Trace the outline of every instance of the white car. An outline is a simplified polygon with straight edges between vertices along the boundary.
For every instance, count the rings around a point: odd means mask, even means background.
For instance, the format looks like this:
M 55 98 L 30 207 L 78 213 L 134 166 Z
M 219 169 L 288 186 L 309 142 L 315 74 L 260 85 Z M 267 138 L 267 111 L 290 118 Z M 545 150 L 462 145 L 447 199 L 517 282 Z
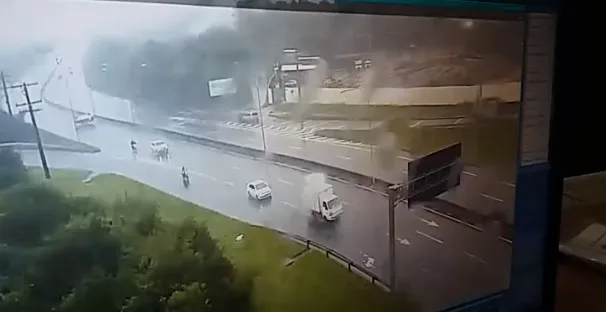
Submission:
M 74 119 L 76 126 L 80 126 L 91 125 L 94 123 L 94 116 L 91 114 L 86 113 L 78 116 Z
M 257 111 L 246 111 L 248 112 L 243 112 L 239 113 L 238 117 L 238 121 L 242 123 L 248 123 L 255 124 L 259 123 L 259 115 Z
M 264 181 L 260 180 L 256 180 L 249 183 L 248 182 L 247 189 L 247 194 L 249 198 L 254 199 L 261 200 L 272 197 L 272 191 L 269 185 Z
M 150 146 L 152 154 L 156 154 L 155 155 L 164 153 L 168 152 L 168 146 L 164 141 L 160 140 L 156 140 L 152 142 L 151 142 Z

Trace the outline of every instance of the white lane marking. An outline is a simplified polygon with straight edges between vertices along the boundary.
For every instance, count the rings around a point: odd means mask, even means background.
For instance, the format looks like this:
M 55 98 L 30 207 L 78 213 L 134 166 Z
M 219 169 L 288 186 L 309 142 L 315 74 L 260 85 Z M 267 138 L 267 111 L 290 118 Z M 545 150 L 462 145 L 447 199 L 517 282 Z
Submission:
M 512 240 L 508 239 L 504 237 L 500 236 L 499 238 L 500 240 L 505 242 L 509 244 L 512 244 Z
M 373 268 L 374 266 L 375 259 L 371 257 L 367 256 L 369 255 L 364 255 L 367 257 L 367 261 L 364 263 L 365 267 L 369 268 Z
M 288 202 L 284 201 L 283 204 L 292 208 L 294 208 L 296 207 L 292 204 Z
M 342 156 L 338 155 L 340 156 L 337 156 L 338 158 L 346 160 L 351 160 L 351 158 L 350 157 Z
M 289 185 L 293 185 L 293 183 L 289 181 L 281 179 L 282 178 L 278 178 L 278 181 L 285 184 Z
M 234 183 L 228 181 L 224 181 L 223 184 L 225 184 L 229 186 L 232 186 L 233 188 L 234 184 Z
M 416 231 L 417 234 L 425 237 L 434 241 L 438 243 L 443 244 L 444 242 L 439 239 L 436 238 L 430 235 L 420 231 Z
M 411 245 L 410 241 L 407 239 L 396 238 L 396 239 L 400 244 L 408 246 Z
M 481 232 L 485 231 L 483 229 L 479 227 L 463 221 L 459 219 L 453 217 L 430 208 L 424 207 L 423 207 L 425 210 L 455 222 L 464 225 L 480 232 Z
M 476 177 L 477 175 L 477 174 L 467 171 L 463 171 L 463 173 L 467 175 Z
M 412 128 L 416 127 L 422 123 L 422 121 L 418 121 L 416 122 L 412 125 L 410 127 Z
M 298 150 L 301 150 L 301 147 L 294 146 L 290 146 L 290 148 Z
M 352 204 L 346 201 L 342 201 L 343 204 L 346 205 L 350 205 Z
M 218 181 L 218 179 L 212 176 L 202 173 L 197 172 L 197 174 L 205 178 L 209 179 L 213 181 Z
M 242 169 L 240 167 L 236 166 L 232 166 L 232 169 L 238 170 Z
M 514 184 L 507 182 L 502 182 L 502 184 L 503 184 L 510 187 L 515 187 L 515 184 Z
M 397 156 L 397 158 L 402 159 L 407 161 L 411 161 L 414 160 L 408 157 L 402 156 L 401 156 Z
M 439 227 L 439 224 L 432 220 L 431 221 L 421 218 L 419 218 L 419 220 L 431 227 Z
M 481 258 L 475 255 L 465 251 L 464 254 L 469 257 L 480 262 L 484 264 L 488 264 L 488 262 Z
M 495 201 L 499 202 L 503 202 L 505 200 L 495 197 L 485 194 L 481 194 L 482 196 Z

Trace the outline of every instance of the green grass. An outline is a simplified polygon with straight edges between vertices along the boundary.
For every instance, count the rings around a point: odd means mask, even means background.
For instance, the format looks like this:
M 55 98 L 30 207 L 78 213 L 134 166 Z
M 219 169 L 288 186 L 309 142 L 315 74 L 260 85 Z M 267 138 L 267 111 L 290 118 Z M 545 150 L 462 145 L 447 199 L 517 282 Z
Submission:
M 315 251 L 307 252 L 292 265 L 287 267 L 282 264 L 304 247 L 267 229 L 249 225 L 195 205 L 132 180 L 116 175 L 109 174 L 96 177 L 93 181 L 87 184 L 81 182 L 89 173 L 71 170 L 52 170 L 52 179 L 43 181 L 73 196 L 90 196 L 109 203 L 124 196 L 140 197 L 158 204 L 160 216 L 167 221 L 177 222 L 189 217 L 205 222 L 212 236 L 216 239 L 240 273 L 254 275 L 254 311 L 264 312 L 305 311 L 345 311 L 349 312 L 386 311 L 418 311 L 418 307 L 409 300 L 405 294 L 392 295 L 381 290 L 360 277 L 348 272 L 346 268 Z M 30 169 L 30 176 L 34 179 L 42 180 L 41 169 Z M 244 235 L 243 241 L 236 242 L 234 238 L 240 234 Z

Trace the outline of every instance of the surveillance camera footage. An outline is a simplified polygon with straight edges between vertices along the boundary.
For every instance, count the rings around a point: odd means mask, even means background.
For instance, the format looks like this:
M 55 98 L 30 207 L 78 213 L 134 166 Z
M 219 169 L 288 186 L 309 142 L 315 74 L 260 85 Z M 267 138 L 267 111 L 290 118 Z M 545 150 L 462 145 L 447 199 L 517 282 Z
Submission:
M 0 24 L 11 31 L 0 33 L 0 66 L 3 82 L 0 119 L 0 177 L 8 177 L 0 185 L 0 311 L 436 311 L 508 288 L 510 270 L 522 68 L 524 26 L 522 21 L 418 16 L 312 12 L 113 1 L 5 1 L 0 12 Z M 320 10 L 330 2 L 267 2 L 267 7 Z

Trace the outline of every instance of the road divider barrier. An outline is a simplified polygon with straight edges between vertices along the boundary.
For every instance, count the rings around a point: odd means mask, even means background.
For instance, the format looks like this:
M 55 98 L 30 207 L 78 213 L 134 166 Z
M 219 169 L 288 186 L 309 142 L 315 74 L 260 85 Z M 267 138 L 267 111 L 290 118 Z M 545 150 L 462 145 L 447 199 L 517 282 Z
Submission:
M 391 292 L 391 286 L 376 275 L 338 252 L 306 238 L 301 236 L 287 233 L 279 230 L 274 230 L 278 233 L 287 238 L 297 242 L 305 246 L 305 252 L 313 249 L 322 253 L 328 258 L 333 260 L 347 268 L 350 273 L 353 273 L 364 278 L 374 285 L 387 292 Z
M 63 151 L 81 153 L 96 153 L 100 152 L 100 149 L 96 147 L 85 145 L 81 147 L 73 147 L 60 145 L 48 144 L 42 144 L 44 150 Z M 37 143 L 10 142 L 11 143 L 0 143 L 0 148 L 12 148 L 16 150 L 37 150 L 38 148 Z

